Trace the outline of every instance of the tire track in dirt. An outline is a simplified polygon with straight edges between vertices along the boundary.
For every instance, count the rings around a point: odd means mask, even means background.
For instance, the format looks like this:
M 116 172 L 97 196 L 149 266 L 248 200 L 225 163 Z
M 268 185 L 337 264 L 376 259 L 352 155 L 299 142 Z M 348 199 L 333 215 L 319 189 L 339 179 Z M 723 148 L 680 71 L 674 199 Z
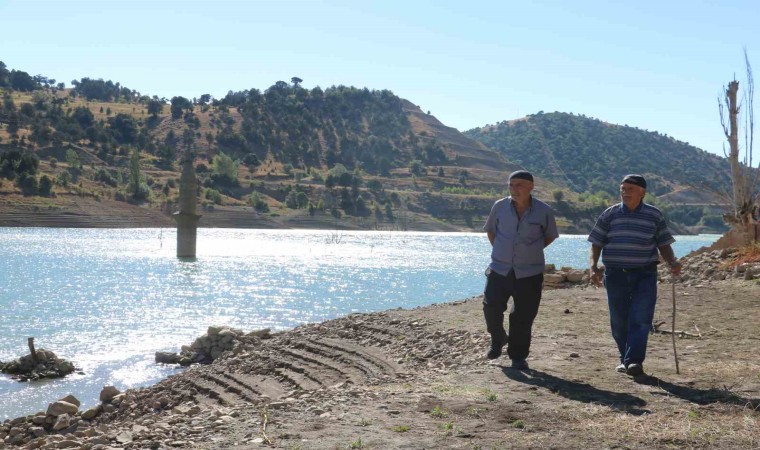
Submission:
M 233 406 L 243 404 L 265 404 L 284 400 L 296 392 L 312 392 L 347 383 L 357 386 L 370 385 L 403 377 L 407 374 L 389 349 L 404 333 L 400 330 L 384 330 L 374 327 L 361 327 L 350 332 L 350 337 L 342 338 L 338 337 L 339 326 L 332 329 L 327 338 L 323 332 L 298 334 L 286 333 L 255 342 L 245 342 L 232 358 L 221 358 L 211 365 L 193 369 L 195 376 L 189 377 L 188 384 L 195 393 L 194 399 L 200 403 Z

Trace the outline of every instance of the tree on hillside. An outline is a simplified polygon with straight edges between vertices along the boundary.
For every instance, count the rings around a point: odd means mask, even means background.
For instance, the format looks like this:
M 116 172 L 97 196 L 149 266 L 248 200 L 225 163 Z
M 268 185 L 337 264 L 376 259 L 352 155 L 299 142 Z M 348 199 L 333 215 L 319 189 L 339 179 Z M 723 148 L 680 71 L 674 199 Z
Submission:
M 12 70 L 10 73 L 10 85 L 12 89 L 22 91 L 32 91 L 39 88 L 39 86 L 34 80 L 27 72 Z
M 163 108 L 166 102 L 154 96 L 154 98 L 149 101 L 147 107 L 148 113 L 154 117 L 155 117 L 163 112 Z
M 181 96 L 176 96 L 171 99 L 171 111 L 172 119 L 177 119 L 183 116 L 184 110 L 188 109 L 191 110 L 193 106 L 191 101 Z
M 744 227 L 753 221 L 757 207 L 755 200 L 759 171 L 753 171 L 752 165 L 753 149 L 754 114 L 753 107 L 754 85 L 751 68 L 747 54 L 746 49 L 744 53 L 747 76 L 747 85 L 743 94 L 745 112 L 743 131 L 739 123 L 739 115 L 741 107 L 738 102 L 739 82 L 735 80 L 731 81 L 725 89 L 725 97 L 719 100 L 719 109 L 721 122 L 729 147 L 728 152 L 723 148 L 731 168 L 733 214 L 725 216 L 730 223 Z M 744 153 L 741 159 L 739 141 L 742 131 L 744 135 Z
M 9 86 L 10 82 L 9 81 L 10 72 L 7 69 L 7 67 L 4 62 L 0 61 L 0 87 L 4 87 Z
M 212 158 L 212 175 L 211 177 L 214 182 L 221 185 L 234 186 L 238 184 L 238 179 L 239 162 L 234 160 L 230 157 L 222 152 L 219 153 Z
M 294 87 L 299 87 L 300 83 L 301 83 L 304 81 L 298 77 L 292 77 L 291 79 L 291 83 L 292 81 Z
M 139 201 L 146 200 L 149 195 L 149 189 L 146 183 L 140 168 L 140 157 L 139 150 L 135 149 L 132 152 L 130 159 L 129 174 L 128 193 L 133 201 Z

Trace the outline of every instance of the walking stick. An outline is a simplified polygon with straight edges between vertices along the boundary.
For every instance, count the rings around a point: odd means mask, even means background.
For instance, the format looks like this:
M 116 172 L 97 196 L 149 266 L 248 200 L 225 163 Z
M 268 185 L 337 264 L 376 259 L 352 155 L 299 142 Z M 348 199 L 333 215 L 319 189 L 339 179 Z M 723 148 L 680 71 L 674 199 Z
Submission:
M 674 275 L 671 278 L 672 284 L 672 308 L 673 306 L 672 315 L 672 328 L 671 332 L 673 348 L 674 355 L 676 368 L 676 373 L 680 374 L 678 357 L 677 353 L 676 344 L 675 330 L 676 316 L 676 290 L 675 286 L 676 280 Z

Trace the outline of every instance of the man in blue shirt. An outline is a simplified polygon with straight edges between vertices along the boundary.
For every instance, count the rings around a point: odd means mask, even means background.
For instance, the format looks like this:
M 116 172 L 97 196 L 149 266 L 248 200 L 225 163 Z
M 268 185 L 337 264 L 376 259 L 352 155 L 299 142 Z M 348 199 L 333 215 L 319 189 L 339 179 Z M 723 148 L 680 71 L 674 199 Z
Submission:
M 483 227 L 492 245 L 491 262 L 486 272 L 487 280 L 484 295 L 483 308 L 487 329 L 491 336 L 491 344 L 487 354 L 487 359 L 496 359 L 501 355 L 503 346 L 507 344 L 507 353 L 512 361 L 512 367 L 521 370 L 528 369 L 526 359 L 529 353 L 532 325 L 537 314 L 541 298 L 545 262 L 543 249 L 559 237 L 553 211 L 548 205 L 532 197 L 531 192 L 534 186 L 533 177 L 529 172 L 520 170 L 509 175 L 509 186 L 510 196 L 496 201 Z M 514 299 L 509 316 L 509 334 L 504 327 L 504 315 L 510 296 Z
M 633 376 L 642 375 L 648 337 L 654 314 L 657 292 L 657 265 L 659 261 L 658 252 L 669 265 L 674 276 L 680 274 L 680 266 L 670 245 L 675 241 L 668 228 L 662 213 L 656 208 L 643 202 L 647 185 L 642 175 L 631 174 L 625 176 L 620 185 L 620 194 L 622 202 L 607 209 L 600 215 L 588 239 L 591 244 L 591 282 L 601 287 L 602 275 L 607 292 L 612 334 L 620 354 L 620 363 L 615 370 Z M 597 267 L 600 254 L 604 265 L 604 269 Z

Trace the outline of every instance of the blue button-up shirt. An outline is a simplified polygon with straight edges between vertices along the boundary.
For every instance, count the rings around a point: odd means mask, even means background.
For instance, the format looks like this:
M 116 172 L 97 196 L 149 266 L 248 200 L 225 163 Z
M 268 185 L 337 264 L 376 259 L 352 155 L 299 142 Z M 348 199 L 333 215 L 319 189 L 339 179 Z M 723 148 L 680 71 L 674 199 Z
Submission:
M 545 264 L 544 251 L 544 243 L 547 238 L 553 240 L 559 236 L 553 210 L 545 203 L 532 197 L 530 206 L 520 219 L 510 196 L 495 202 L 483 228 L 487 232 L 495 234 L 489 268 L 493 271 L 506 276 L 513 269 L 517 278 L 523 278 L 543 273 Z

